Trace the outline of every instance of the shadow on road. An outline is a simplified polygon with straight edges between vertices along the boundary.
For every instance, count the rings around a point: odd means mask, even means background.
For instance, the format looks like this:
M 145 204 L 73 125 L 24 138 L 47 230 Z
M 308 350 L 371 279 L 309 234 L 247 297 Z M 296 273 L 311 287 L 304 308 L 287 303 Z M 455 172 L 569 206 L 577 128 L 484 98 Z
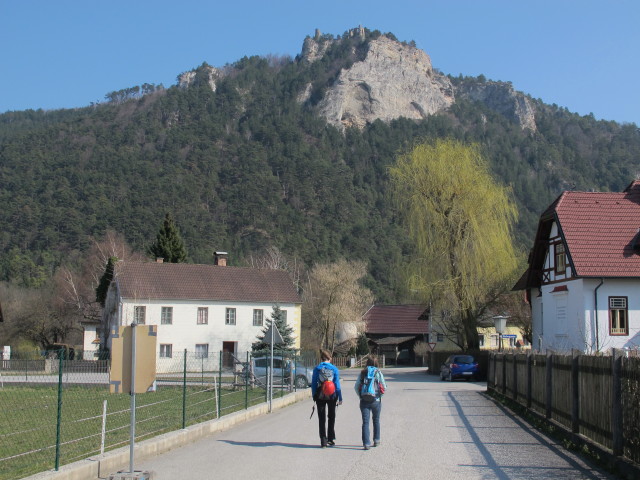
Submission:
M 471 442 L 487 464 L 461 465 L 462 466 L 486 469 L 492 479 L 507 480 L 514 478 L 514 472 L 518 472 L 518 478 L 540 478 L 538 475 L 554 471 L 558 477 L 564 474 L 569 476 L 563 478 L 602 479 L 603 475 L 596 475 L 580 464 L 562 448 L 550 442 L 527 424 L 513 415 L 499 404 L 496 405 L 504 417 L 509 419 L 513 422 L 513 426 L 474 426 L 470 420 L 471 416 L 494 416 L 488 415 L 466 414 L 465 409 L 476 405 L 467 404 L 466 400 L 481 397 L 487 399 L 479 392 L 470 393 L 466 392 L 462 393 L 448 392 L 448 397 L 470 437 Z M 521 445 L 523 449 L 532 444 L 525 438 L 523 443 L 505 442 L 500 441 L 498 431 L 506 428 L 521 429 L 534 439 L 537 444 L 542 445 L 564 462 L 563 465 L 553 467 L 537 465 L 534 459 L 530 459 L 531 463 L 527 465 L 514 466 L 504 463 L 505 458 L 497 459 L 489 448 L 496 446 L 514 446 Z M 495 438 L 493 442 L 486 442 L 486 430 L 481 437 L 479 429 L 495 430 L 496 434 L 488 436 Z M 574 472 L 578 472 L 579 477 L 573 477 Z
M 264 442 L 245 442 L 229 440 L 220 440 L 218 441 L 233 445 L 245 446 L 258 447 L 272 447 L 277 446 L 284 447 L 305 449 L 306 448 L 319 448 L 319 445 L 312 445 L 291 443 L 277 442 L 270 441 Z
M 318 444 L 311 445 L 305 444 L 289 443 L 269 441 L 267 442 L 245 442 L 229 440 L 218 440 L 220 441 L 232 445 L 256 447 L 283 447 L 305 449 L 317 449 L 321 448 Z M 362 450 L 362 446 L 358 445 L 338 445 L 328 447 L 329 449 L 350 450 Z

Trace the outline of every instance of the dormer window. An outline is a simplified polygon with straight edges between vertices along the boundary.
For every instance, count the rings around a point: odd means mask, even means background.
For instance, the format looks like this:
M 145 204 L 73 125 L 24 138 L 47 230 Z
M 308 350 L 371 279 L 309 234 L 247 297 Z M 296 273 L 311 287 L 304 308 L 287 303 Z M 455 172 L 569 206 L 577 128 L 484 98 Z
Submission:
M 564 274 L 566 271 L 566 260 L 564 244 L 562 243 L 557 243 L 554 245 L 555 255 L 555 274 Z

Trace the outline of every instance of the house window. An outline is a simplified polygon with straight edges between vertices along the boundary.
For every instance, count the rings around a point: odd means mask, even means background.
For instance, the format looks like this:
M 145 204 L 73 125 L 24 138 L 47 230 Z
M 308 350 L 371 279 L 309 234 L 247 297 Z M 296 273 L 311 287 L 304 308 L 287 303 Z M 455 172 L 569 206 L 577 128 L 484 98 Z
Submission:
M 564 274 L 566 270 L 566 261 L 564 243 L 557 243 L 554 245 L 555 251 L 555 272 L 558 274 Z
M 444 334 L 441 333 L 437 333 L 437 342 L 443 342 L 444 340 Z
M 135 306 L 134 309 L 134 321 L 136 324 L 143 325 L 145 324 L 146 306 Z
M 234 308 L 226 308 L 225 323 L 227 325 L 235 325 L 236 323 L 236 309 Z
M 563 335 L 567 334 L 568 327 L 567 314 L 567 300 L 566 294 L 556 299 L 556 328 L 557 334 Z
M 208 358 L 208 344 L 196 344 L 195 347 L 195 352 L 196 358 Z
M 165 325 L 169 325 L 172 324 L 173 311 L 173 307 L 162 307 L 161 312 L 161 324 Z
M 172 358 L 172 344 L 160 344 L 160 358 Z
M 479 347 L 484 347 L 485 341 L 485 336 L 484 334 L 480 334 L 479 337 Z
M 627 297 L 609 297 L 609 307 L 610 329 L 610 335 L 628 335 L 628 312 Z
M 263 324 L 263 310 L 261 309 L 254 309 L 253 312 L 253 325 L 256 326 L 262 326 Z
M 197 324 L 199 325 L 208 324 L 208 307 L 198 307 L 197 316 Z

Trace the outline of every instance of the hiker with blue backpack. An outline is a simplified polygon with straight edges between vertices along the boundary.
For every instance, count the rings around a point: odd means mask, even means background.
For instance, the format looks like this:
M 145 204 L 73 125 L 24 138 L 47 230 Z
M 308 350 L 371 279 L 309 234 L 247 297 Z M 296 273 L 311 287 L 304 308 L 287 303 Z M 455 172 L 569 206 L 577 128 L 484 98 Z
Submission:
M 335 445 L 335 426 L 336 406 L 342 404 L 342 396 L 339 377 L 339 371 L 335 366 L 331 364 L 331 354 L 324 349 L 320 351 L 321 363 L 316 366 L 313 371 L 311 387 L 313 399 L 316 403 L 318 412 L 319 430 L 320 439 L 322 448 Z M 328 425 L 324 425 L 327 421 L 328 416 Z
M 370 446 L 377 447 L 380 443 L 380 425 L 381 399 L 387 388 L 384 377 L 378 366 L 378 362 L 376 357 L 370 356 L 367 359 L 366 366 L 357 377 L 355 385 L 355 390 L 360 399 L 360 408 L 362 416 L 362 440 L 364 449 L 369 450 Z M 373 418 L 373 445 L 370 441 L 369 417 Z

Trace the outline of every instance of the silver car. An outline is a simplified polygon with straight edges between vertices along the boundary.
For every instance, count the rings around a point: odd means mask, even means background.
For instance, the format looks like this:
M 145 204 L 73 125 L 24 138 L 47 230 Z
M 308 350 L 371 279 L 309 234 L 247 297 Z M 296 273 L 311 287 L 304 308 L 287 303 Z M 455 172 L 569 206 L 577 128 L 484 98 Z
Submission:
M 291 358 L 273 355 L 273 380 L 274 384 L 287 384 L 290 380 L 292 360 Z M 259 384 L 266 384 L 267 380 L 267 373 L 271 362 L 271 358 L 267 356 L 251 357 L 251 367 L 255 382 Z M 296 362 L 294 370 L 294 383 L 296 388 L 306 388 L 310 386 L 312 380 L 313 368 L 305 367 L 303 364 Z

